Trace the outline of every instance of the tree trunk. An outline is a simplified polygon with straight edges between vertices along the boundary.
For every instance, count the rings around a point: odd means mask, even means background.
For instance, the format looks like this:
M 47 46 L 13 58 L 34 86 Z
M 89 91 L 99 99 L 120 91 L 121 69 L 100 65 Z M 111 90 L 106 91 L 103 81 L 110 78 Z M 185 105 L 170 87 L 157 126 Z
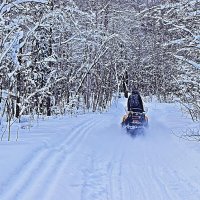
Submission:
M 21 85 L 21 75 L 20 70 L 17 70 L 17 93 L 16 106 L 16 110 L 15 117 L 19 119 L 20 121 L 19 117 L 20 119 L 20 106 L 19 108 L 20 101 Z M 18 60 L 20 67 L 22 64 L 22 56 L 18 56 Z M 22 54 L 22 48 L 19 49 L 19 54 Z

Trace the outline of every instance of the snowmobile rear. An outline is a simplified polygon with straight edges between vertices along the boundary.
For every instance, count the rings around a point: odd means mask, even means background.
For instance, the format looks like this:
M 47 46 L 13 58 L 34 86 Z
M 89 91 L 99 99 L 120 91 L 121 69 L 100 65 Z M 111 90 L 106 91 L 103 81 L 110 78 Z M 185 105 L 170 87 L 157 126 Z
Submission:
M 122 126 L 125 127 L 125 128 L 127 132 L 128 133 L 132 135 L 144 134 L 146 129 L 148 128 L 148 119 L 146 115 L 144 114 L 146 113 L 134 112 L 130 111 L 132 112 L 129 112 L 128 114 L 123 117 Z

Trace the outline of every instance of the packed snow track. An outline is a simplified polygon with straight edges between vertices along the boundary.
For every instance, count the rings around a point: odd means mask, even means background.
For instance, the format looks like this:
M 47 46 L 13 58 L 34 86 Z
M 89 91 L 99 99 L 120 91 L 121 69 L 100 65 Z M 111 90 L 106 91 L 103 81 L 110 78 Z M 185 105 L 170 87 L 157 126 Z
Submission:
M 173 135 L 171 130 L 183 127 L 185 123 L 190 123 L 189 119 L 184 118 L 181 113 L 174 104 L 149 104 L 149 121 L 150 127 L 144 136 L 131 137 L 120 127 L 120 120 L 124 113 L 124 100 L 113 106 L 109 112 L 102 114 L 91 114 L 70 118 L 49 119 L 32 128 L 30 132 L 23 130 L 20 137 L 19 142 L 2 142 L 0 149 L 0 165 L 2 166 L 0 172 L 0 200 L 7 200 L 76 200 L 200 200 L 200 149 L 197 144 L 181 140 Z

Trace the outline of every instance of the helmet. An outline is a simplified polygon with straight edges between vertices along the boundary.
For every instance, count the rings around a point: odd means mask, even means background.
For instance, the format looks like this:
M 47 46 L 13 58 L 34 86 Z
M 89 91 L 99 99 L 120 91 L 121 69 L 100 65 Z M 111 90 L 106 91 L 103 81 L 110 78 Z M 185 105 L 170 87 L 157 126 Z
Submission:
M 133 90 L 132 88 L 132 94 L 139 94 L 139 91 L 138 90 L 134 88 Z

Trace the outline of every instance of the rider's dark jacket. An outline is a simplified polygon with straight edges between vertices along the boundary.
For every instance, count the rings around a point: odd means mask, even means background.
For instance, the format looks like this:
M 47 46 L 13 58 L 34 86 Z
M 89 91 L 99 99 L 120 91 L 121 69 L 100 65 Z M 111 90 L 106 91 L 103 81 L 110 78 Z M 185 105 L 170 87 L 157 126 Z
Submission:
M 130 96 L 129 96 L 127 104 L 128 111 L 143 112 L 144 112 L 144 109 L 142 100 L 140 95 L 138 91 L 136 89 L 135 92 L 134 90 Z M 136 104 L 135 102 L 136 100 Z

